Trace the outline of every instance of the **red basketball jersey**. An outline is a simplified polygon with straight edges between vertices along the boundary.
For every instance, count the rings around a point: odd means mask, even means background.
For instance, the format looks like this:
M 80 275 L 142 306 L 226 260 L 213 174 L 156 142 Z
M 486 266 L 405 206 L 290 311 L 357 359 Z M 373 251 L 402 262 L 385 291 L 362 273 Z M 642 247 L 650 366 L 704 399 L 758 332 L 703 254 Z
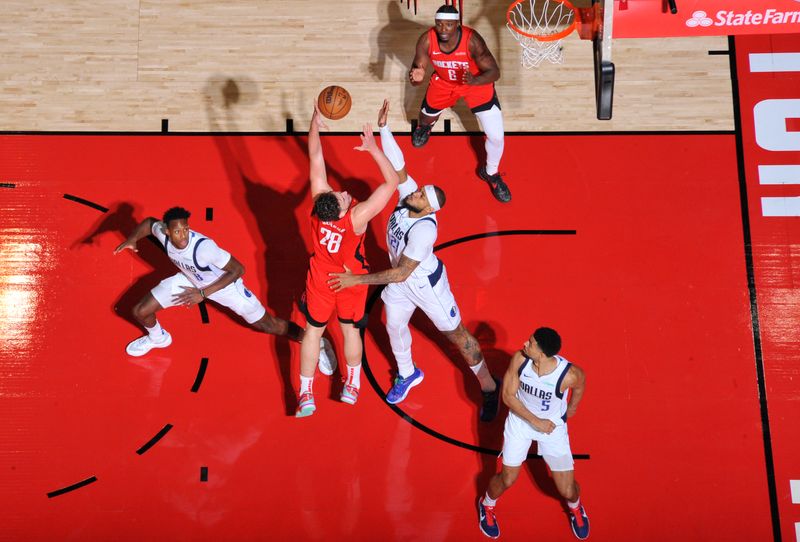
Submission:
M 460 39 L 455 49 L 449 53 L 441 52 L 435 28 L 429 29 L 429 45 L 428 54 L 437 75 L 443 80 L 455 84 L 463 84 L 463 74 L 468 69 L 475 77 L 481 72 L 469 51 L 469 44 L 473 31 L 470 27 L 462 26 Z
M 354 198 L 350 207 L 344 217 L 334 221 L 321 221 L 316 215 L 312 214 L 311 223 L 314 248 L 314 252 L 310 259 L 310 272 L 315 281 L 322 281 L 326 284 L 329 277 L 328 272 L 343 272 L 346 265 L 354 274 L 365 274 L 369 272 L 368 264 L 363 253 L 363 246 L 364 234 L 358 235 L 354 232 L 351 216 L 352 209 L 358 203 Z

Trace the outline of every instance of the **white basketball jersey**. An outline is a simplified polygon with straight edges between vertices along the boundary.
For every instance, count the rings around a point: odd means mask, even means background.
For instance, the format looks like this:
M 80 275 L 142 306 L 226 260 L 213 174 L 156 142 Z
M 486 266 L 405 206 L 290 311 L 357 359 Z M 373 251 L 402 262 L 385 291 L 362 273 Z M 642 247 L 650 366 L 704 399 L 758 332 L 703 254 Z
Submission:
M 403 207 L 397 207 L 391 215 L 387 227 L 387 244 L 392 267 L 396 267 L 409 242 L 409 235 L 414 227 L 419 228 L 430 228 L 431 223 L 435 229 L 433 233 L 425 232 L 426 254 L 421 260 L 419 255 L 408 254 L 408 257 L 421 262 L 411 274 L 411 278 L 425 279 L 439 268 L 439 260 L 433 253 L 433 247 L 435 243 L 438 226 L 435 214 L 419 218 L 409 218 L 409 210 Z M 408 194 L 418 189 L 414 180 L 410 179 L 401 185 L 400 196 L 401 201 Z
M 190 230 L 190 239 L 187 247 L 182 250 L 177 249 L 169 240 L 168 236 L 162 231 L 163 223 L 158 221 L 152 228 L 152 232 L 163 245 L 169 258 L 180 271 L 199 289 L 205 288 L 215 282 L 224 272 L 221 268 L 209 262 L 201 262 L 207 265 L 201 265 L 197 258 L 197 250 L 203 242 L 210 243 L 215 247 L 216 259 L 217 263 L 223 261 L 227 262 L 230 258 L 230 254 L 216 246 L 214 242 L 200 233 Z
M 559 391 L 564 379 L 572 363 L 556 354 L 557 366 L 551 373 L 541 376 L 537 375 L 531 359 L 526 357 L 519 369 L 520 384 L 516 396 L 532 414 L 540 418 L 550 420 L 557 425 L 563 425 L 566 421 L 568 393 Z

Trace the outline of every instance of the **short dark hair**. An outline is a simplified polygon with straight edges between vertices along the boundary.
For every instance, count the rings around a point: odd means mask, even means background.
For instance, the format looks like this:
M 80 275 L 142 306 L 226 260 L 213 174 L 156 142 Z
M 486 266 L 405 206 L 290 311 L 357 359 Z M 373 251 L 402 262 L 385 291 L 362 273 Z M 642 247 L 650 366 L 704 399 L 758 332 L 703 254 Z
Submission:
M 189 211 L 181 207 L 176 206 L 169 209 L 165 212 L 162 219 L 163 223 L 169 227 L 169 223 L 170 221 L 183 219 L 188 220 L 191 215 Z
M 437 9 L 436 13 L 451 13 L 458 14 L 458 11 L 454 5 L 450 5 L 446 4 L 441 6 L 441 7 Z
M 440 209 L 444 208 L 446 200 L 446 196 L 444 191 L 439 187 L 433 184 L 433 188 L 437 198 L 439 205 Z
M 539 347 L 544 353 L 546 356 L 551 357 L 557 354 L 561 348 L 561 338 L 555 330 L 545 327 L 540 327 L 533 332 L 533 337 Z
M 341 211 L 338 199 L 333 192 L 326 192 L 317 196 L 314 202 L 313 213 L 321 220 L 325 222 L 334 221 L 338 219 Z

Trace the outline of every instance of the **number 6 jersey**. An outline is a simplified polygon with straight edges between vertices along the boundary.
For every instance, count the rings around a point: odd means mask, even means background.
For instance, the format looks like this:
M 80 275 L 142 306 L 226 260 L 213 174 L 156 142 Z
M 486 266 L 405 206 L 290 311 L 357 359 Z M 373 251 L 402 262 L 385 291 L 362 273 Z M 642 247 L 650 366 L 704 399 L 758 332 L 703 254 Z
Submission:
M 358 202 L 353 198 L 349 209 L 343 217 L 335 221 L 321 221 L 315 214 L 311 214 L 311 223 L 314 252 L 310 259 L 310 272 L 312 280 L 326 286 L 329 272 L 343 272 L 346 265 L 354 274 L 365 274 L 369 272 L 369 267 L 363 253 L 363 244 L 364 234 L 358 235 L 354 232 L 351 211 Z

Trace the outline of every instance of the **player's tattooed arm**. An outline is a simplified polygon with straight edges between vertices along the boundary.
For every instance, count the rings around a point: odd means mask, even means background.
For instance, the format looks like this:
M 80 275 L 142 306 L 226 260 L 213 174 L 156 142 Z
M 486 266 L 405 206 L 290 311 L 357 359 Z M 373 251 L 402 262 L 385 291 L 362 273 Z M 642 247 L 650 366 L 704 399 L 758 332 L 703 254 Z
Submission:
M 571 387 L 572 391 L 568 404 L 567 413 L 568 418 L 573 416 L 576 412 L 578 404 L 582 398 L 585 388 L 585 374 L 583 370 L 573 364 L 570 368 L 562 384 L 562 392 Z
M 548 434 L 552 432 L 555 428 L 555 424 L 550 420 L 543 419 L 536 416 L 526 408 L 522 402 L 516 396 L 520 384 L 519 373 L 519 369 L 525 359 L 521 352 L 517 351 L 513 356 L 511 362 L 503 380 L 502 397 L 504 402 L 509 410 L 532 425 L 537 431 Z
M 488 48 L 484 40 L 477 32 L 473 32 L 469 46 L 471 54 L 481 72 L 478 76 L 474 76 L 466 69 L 464 73 L 464 82 L 469 85 L 482 85 L 492 83 L 500 79 L 500 69 L 494 57 Z
M 405 281 L 416 268 L 420 262 L 402 255 L 397 267 L 376 273 L 356 275 L 352 273 L 350 269 L 345 266 L 345 273 L 329 273 L 330 278 L 328 282 L 329 287 L 335 291 L 361 284 L 374 284 L 378 285 Z
M 128 249 L 138 252 L 137 246 L 136 245 L 139 240 L 151 234 L 153 225 L 159 221 L 151 216 L 142 221 L 125 241 L 116 247 L 113 253 L 117 254 L 123 250 Z

